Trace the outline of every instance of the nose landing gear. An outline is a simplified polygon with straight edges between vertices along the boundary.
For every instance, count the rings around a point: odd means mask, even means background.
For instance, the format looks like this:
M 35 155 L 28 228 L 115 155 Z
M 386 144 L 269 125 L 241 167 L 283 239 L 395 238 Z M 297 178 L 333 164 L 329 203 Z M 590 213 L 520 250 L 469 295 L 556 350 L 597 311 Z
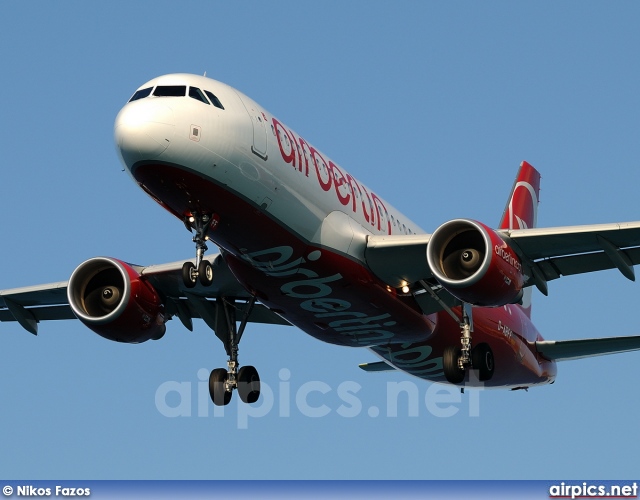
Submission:
M 184 263 L 182 269 L 182 277 L 185 286 L 189 288 L 195 287 L 198 281 L 204 286 L 210 286 L 213 281 L 213 269 L 210 262 L 203 257 L 208 248 L 205 242 L 209 239 L 206 234 L 212 222 L 212 217 L 208 214 L 195 214 L 184 218 L 185 227 L 190 231 L 195 230 L 193 241 L 196 245 L 196 259 L 195 264 L 189 261 Z

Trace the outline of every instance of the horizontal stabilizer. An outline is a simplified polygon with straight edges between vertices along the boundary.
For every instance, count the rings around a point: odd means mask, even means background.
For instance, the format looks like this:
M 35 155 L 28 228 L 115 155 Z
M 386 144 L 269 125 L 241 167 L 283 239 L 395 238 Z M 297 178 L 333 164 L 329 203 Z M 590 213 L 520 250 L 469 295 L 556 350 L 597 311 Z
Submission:
M 381 362 L 365 363 L 359 364 L 359 367 L 363 370 L 369 372 L 392 371 L 396 369 L 385 362 L 379 361 Z
M 636 350 L 640 350 L 640 336 L 629 336 L 625 337 L 617 337 L 559 341 L 539 341 L 535 343 L 537 351 L 544 357 L 550 360 L 559 361 L 577 359 L 608 354 L 612 354 L 626 352 Z

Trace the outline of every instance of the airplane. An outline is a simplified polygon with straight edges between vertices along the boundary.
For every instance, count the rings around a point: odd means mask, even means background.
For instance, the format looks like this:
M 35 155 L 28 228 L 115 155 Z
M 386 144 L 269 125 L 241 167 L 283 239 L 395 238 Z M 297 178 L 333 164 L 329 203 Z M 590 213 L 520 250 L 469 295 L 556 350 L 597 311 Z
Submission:
M 367 372 L 398 370 L 429 381 L 452 384 L 462 388 L 474 378 L 485 387 L 517 390 L 555 382 L 558 361 L 640 349 L 640 336 L 545 341 L 531 321 L 532 288 L 548 295 L 548 282 L 563 276 L 612 269 L 634 281 L 634 265 L 640 264 L 640 222 L 545 228 L 536 227 L 541 174 L 530 164 L 522 161 L 499 225 L 494 228 L 472 219 L 449 219 L 429 234 L 260 105 L 228 85 L 201 75 L 169 74 L 152 79 L 138 88 L 120 111 L 114 123 L 114 137 L 122 164 L 136 185 L 192 232 L 196 258 L 158 265 L 142 266 L 109 257 L 94 257 L 78 265 L 67 281 L 0 291 L 0 321 L 14 321 L 36 336 L 40 321 L 78 319 L 97 334 L 112 341 L 134 344 L 162 338 L 168 321 L 175 318 L 192 331 L 194 318 L 201 318 L 223 343 L 228 366 L 211 370 L 208 388 L 214 405 L 228 405 L 235 390 L 244 403 L 255 403 L 260 398 L 260 378 L 256 367 L 239 364 L 239 343 L 249 322 L 291 325 L 322 341 L 338 345 L 366 348 L 380 360 L 360 365 Z M 220 252 L 206 256 L 209 241 L 217 246 Z

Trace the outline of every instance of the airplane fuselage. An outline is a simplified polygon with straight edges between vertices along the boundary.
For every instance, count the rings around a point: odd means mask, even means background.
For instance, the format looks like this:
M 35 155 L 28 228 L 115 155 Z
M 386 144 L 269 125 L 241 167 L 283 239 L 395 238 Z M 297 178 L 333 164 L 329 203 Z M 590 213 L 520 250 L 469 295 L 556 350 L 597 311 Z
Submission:
M 424 314 L 413 296 L 383 282 L 367 266 L 364 254 L 369 235 L 422 234 L 423 230 L 257 103 L 225 84 L 195 75 L 177 74 L 158 77 L 139 88 L 142 96 L 126 104 L 116 119 L 115 136 L 124 164 L 135 181 L 158 203 L 182 221 L 197 213 L 213 214 L 207 235 L 221 249 L 228 265 L 241 284 L 262 303 L 305 332 L 322 341 L 345 346 L 367 347 L 398 369 L 424 379 L 445 383 L 442 362 L 444 348 L 460 338 L 460 327 L 447 312 Z M 497 359 L 495 373 L 485 386 L 518 388 L 553 382 L 557 366 L 539 355 L 533 343 L 541 338 L 522 305 L 509 304 L 494 308 L 474 308 L 474 342 L 489 342 Z

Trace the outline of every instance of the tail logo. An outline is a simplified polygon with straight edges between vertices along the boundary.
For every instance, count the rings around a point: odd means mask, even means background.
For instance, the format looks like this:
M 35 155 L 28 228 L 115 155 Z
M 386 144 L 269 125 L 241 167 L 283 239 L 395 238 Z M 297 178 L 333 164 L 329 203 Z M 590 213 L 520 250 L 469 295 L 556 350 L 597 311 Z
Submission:
M 526 229 L 536 227 L 537 223 L 537 211 L 538 201 L 536 191 L 532 185 L 525 181 L 518 181 L 514 188 L 513 194 L 509 202 L 508 212 L 509 229 Z M 524 192 L 519 188 L 524 188 Z M 526 193 L 530 194 L 527 197 Z

